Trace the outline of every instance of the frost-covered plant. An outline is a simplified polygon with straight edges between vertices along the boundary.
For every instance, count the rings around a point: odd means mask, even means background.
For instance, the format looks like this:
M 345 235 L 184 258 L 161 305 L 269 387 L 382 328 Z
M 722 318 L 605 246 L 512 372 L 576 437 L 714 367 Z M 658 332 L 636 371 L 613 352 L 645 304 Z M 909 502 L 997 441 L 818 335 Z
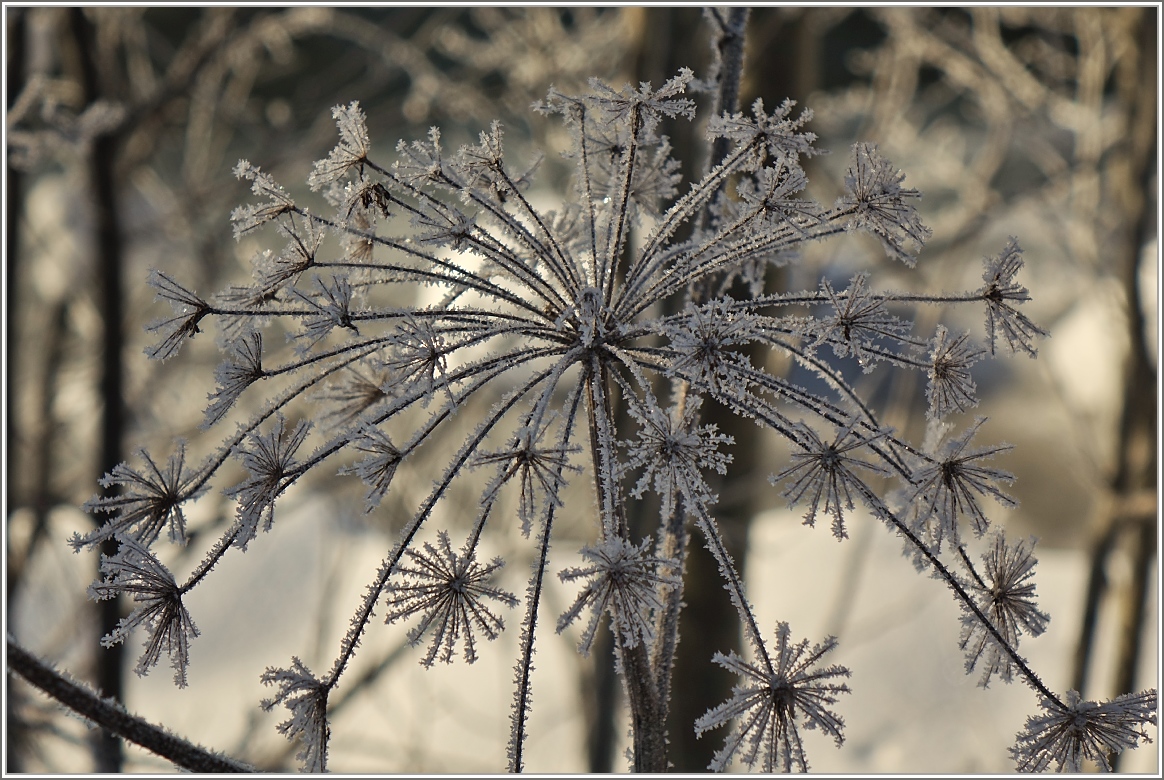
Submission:
M 204 422 L 214 428 L 246 393 L 262 402 L 200 466 L 187 468 L 183 444 L 163 471 L 148 454 L 140 471 L 125 464 L 106 478 L 122 492 L 87 504 L 112 516 L 103 528 L 73 541 L 78 550 L 114 536 L 125 552 L 106 560 L 94 594 L 128 592 L 142 604 L 112 642 L 140 623 L 152 629 L 138 672 L 146 673 L 165 648 L 184 685 L 188 642 L 196 632 L 182 601 L 232 549 L 242 552 L 278 525 L 275 506 L 307 473 L 334 468 L 367 484 L 367 511 L 376 511 L 402 464 L 441 444 L 456 415 L 481 408 L 371 580 L 329 671 L 320 675 L 299 662 L 262 674 L 293 715 L 279 730 L 302 741 L 307 768 L 327 768 L 328 696 L 348 668 L 378 605 L 390 621 L 411 621 L 410 642 L 429 644 L 420 662 L 476 660 L 478 636 L 494 639 L 504 629 L 504 607 L 522 606 L 508 767 L 524 768 L 535 637 L 565 487 L 583 471 L 594 486 L 593 542 L 581 550 L 582 565 L 558 573 L 580 593 L 556 625 L 560 633 L 589 610 L 579 650 L 588 654 L 598 623 L 608 615 L 632 716 L 634 769 L 667 770 L 665 728 L 683 590 L 690 526 L 713 555 L 740 620 L 748 657 L 718 654 L 713 660 L 741 677 L 730 699 L 691 725 L 699 732 L 732 726 L 712 768 L 725 769 L 735 759 L 768 770 L 809 769 L 798 728 L 820 728 L 841 744 L 844 722 L 837 709 L 848 669 L 818 665 L 837 643 L 831 636 L 812 646 L 778 623 L 774 646 L 762 630 L 713 516 L 716 497 L 705 475 L 730 468 L 729 439 L 698 419 L 701 400 L 709 399 L 783 436 L 796 451 L 772 479 L 810 525 L 826 514 L 838 539 L 846 537 L 845 521 L 860 505 L 899 536 L 918 566 L 946 584 L 963 610 L 967 669 L 1027 683 L 1039 696 L 1044 713 L 1031 719 L 1012 752 L 1019 768 L 1069 767 L 1135 745 L 1155 719 L 1155 690 L 1102 705 L 1052 693 L 1018 653 L 1020 637 L 1042 633 L 1048 618 L 1035 606 L 1031 547 L 996 534 L 979 573 L 961 539 L 988 531 L 985 501 L 1015 505 L 1000 486 L 1013 478 L 989 463 L 1008 446 L 971 446 L 985 419 L 935 446 L 917 447 L 890 430 L 844 376 L 841 360 L 855 358 L 867 372 L 884 365 L 925 374 L 932 423 L 977 405 L 970 367 L 989 352 L 939 324 L 933 337 L 918 336 L 900 313 L 918 305 L 983 305 L 990 355 L 999 343 L 1034 356 L 1041 329 L 1018 310 L 1030 295 L 1017 281 L 1023 252 L 1014 238 L 986 261 L 981 288 L 929 296 L 878 289 L 864 272 L 840 290 L 823 278 L 818 289 L 767 295 L 757 283 L 766 268 L 794 262 L 800 247 L 856 231 L 874 235 L 889 257 L 911 267 L 928 234 L 901 173 L 869 142 L 855 145 L 842 195 L 830 206 L 808 199 L 802 159 L 815 153 L 807 110 L 794 117 L 792 102 L 711 116 L 706 135 L 727 150 L 700 179 L 683 188 L 661 121 L 695 116 L 691 71 L 684 70 L 657 89 L 646 83 L 616 89 L 594 80 L 587 95 L 549 94 L 536 110 L 561 117 L 570 132 L 575 177 L 556 210 L 537 208 L 526 195 L 529 176 L 506 159 L 500 123 L 451 153 L 434 127 L 427 139 L 398 145 L 395 163 L 377 162 L 358 103 L 334 108 L 341 141 L 307 179 L 335 211 L 312 214 L 267 174 L 244 160 L 235 169 L 259 199 L 232 214 L 237 238 L 271 226 L 289 243 L 255 257 L 254 283 L 206 300 L 159 271 L 150 280 L 176 313 L 154 326 L 161 340 L 149 355 L 165 360 L 208 321 L 220 322 L 227 351 Z M 235 519 L 181 585 L 149 550 L 165 525 L 173 542 L 186 542 L 182 505 L 198 497 L 233 458 L 250 476 L 225 491 L 238 502 Z M 522 600 L 492 583 L 502 560 L 480 560 L 484 529 L 513 521 L 531 544 L 534 567 Z M 454 483 L 483 468 L 489 475 L 470 529 L 455 546 L 447 529 L 429 529 Z M 829 393 L 806 389 L 751 361 L 743 350 L 757 345 L 788 356 L 823 379 Z M 653 538 L 633 535 L 627 506 L 652 491 L 659 499 Z M 286 324 L 293 347 L 281 352 L 263 332 L 277 321 Z M 308 402 L 323 431 L 287 417 Z M 754 283 L 739 301 L 726 293 L 736 278 Z M 419 304 L 404 294 L 439 290 L 437 303 Z M 516 513 L 503 510 L 507 492 L 518 498 Z

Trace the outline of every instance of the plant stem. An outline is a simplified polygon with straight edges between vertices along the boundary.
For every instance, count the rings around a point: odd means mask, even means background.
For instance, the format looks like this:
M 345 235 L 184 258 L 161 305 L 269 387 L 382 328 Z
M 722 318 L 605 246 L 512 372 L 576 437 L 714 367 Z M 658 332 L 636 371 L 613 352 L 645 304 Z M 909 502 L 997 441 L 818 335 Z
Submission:
M 628 648 L 613 616 L 611 622 L 616 654 L 620 661 L 626 693 L 631 712 L 633 743 L 633 768 L 635 772 L 663 773 L 667 770 L 666 740 L 667 704 L 659 696 L 649 650 L 642 641 Z M 588 422 L 595 469 L 594 477 L 600 507 L 610 507 L 615 515 L 614 522 L 603 519 L 603 534 L 616 533 L 629 542 L 629 533 L 623 504 L 616 493 L 615 476 L 611 471 L 603 475 L 603 464 L 609 463 L 611 453 L 603 453 L 603 443 L 612 441 L 614 433 L 607 429 L 614 419 L 606 367 L 595 356 L 585 379 L 587 391 Z
M 182 769 L 197 773 L 252 772 L 252 768 L 240 762 L 211 752 L 186 741 L 125 711 L 121 706 L 65 678 L 61 674 L 9 639 L 6 644 L 8 668 L 75 713 L 99 725 L 108 732 L 133 742 L 173 762 Z

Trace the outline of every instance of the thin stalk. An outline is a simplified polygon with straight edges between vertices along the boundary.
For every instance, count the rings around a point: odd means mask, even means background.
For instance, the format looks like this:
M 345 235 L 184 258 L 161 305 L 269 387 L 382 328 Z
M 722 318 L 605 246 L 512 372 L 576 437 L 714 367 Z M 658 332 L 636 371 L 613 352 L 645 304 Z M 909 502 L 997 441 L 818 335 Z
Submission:
M 511 772 L 521 772 L 524 764 L 523 750 L 526 733 L 526 721 L 530 707 L 532 662 L 538 607 L 540 603 L 544 576 L 546 568 L 552 527 L 557 504 L 550 500 L 546 510 L 546 517 L 539 539 L 539 558 L 528 589 L 526 618 L 523 622 L 522 653 L 517 668 L 517 694 L 514 705 L 509 752 Z M 570 433 L 573 428 L 582 394 L 575 392 L 562 438 L 562 450 L 568 446 Z M 563 465 L 558 468 L 558 480 L 562 477 Z
M 667 771 L 666 736 L 666 702 L 659 699 L 656 678 L 648 649 L 642 641 L 628 648 L 615 619 L 610 622 L 616 651 L 623 673 L 623 680 L 631 712 L 634 772 L 660 773 Z M 624 506 L 618 495 L 614 475 L 604 465 L 613 461 L 613 456 L 603 444 L 614 441 L 609 427 L 614 418 L 606 367 L 595 356 L 590 362 L 584 381 L 587 397 L 589 431 L 594 468 L 595 487 L 602 514 L 611 513 L 612 517 L 603 517 L 603 534 L 616 534 L 629 542 L 629 535 Z
M 11 670 L 67 708 L 111 733 L 135 743 L 173 762 L 182 769 L 197 773 L 254 772 L 251 767 L 187 742 L 169 732 L 125 711 L 121 706 L 66 678 L 9 638 L 6 645 L 7 660 Z

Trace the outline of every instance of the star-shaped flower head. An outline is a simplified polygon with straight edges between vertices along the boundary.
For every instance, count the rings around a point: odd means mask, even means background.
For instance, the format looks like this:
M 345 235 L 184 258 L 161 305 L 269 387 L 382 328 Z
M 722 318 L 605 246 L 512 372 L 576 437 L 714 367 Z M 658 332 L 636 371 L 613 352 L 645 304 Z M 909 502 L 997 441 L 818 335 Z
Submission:
M 291 669 L 267 668 L 260 678 L 263 685 L 277 685 L 276 697 L 260 702 L 264 711 L 269 711 L 279 704 L 283 704 L 291 712 L 291 717 L 276 728 L 290 740 L 301 739 L 303 747 L 296 757 L 303 762 L 304 770 L 310 772 L 325 772 L 330 731 L 326 713 L 329 688 L 314 675 L 297 657 L 293 657 Z
M 959 517 L 969 517 L 976 536 L 984 535 L 989 523 L 978 497 L 988 495 L 1007 508 L 1014 508 L 1019 503 L 996 485 L 1000 482 L 1013 483 L 1014 477 L 1008 472 L 978 464 L 1000 453 L 1013 449 L 1012 445 L 1004 444 L 968 450 L 968 443 L 986 421 L 986 417 L 979 417 L 962 435 L 947 442 L 936 460 L 915 474 L 916 489 L 911 499 L 919 507 L 919 520 L 929 542 L 939 550 L 943 538 L 956 545 L 959 538 L 957 522 Z
M 963 412 L 977 405 L 976 388 L 970 374 L 970 367 L 986 356 L 986 352 L 970 342 L 968 333 L 953 338 L 944 326 L 939 325 L 931 346 L 926 396 L 929 403 L 927 415 L 930 419 L 940 419 L 953 412 Z
M 846 193 L 836 205 L 853 210 L 847 228 L 867 231 L 879 238 L 888 257 L 899 260 L 910 268 L 916 263 L 914 256 L 933 232 L 923 224 L 915 207 L 907 201 L 919 199 L 922 195 L 915 189 L 903 187 L 904 175 L 882 156 L 875 144 L 859 143 L 853 147 L 853 161 L 846 177 Z M 912 254 L 907 245 L 914 246 Z
M 318 277 L 315 278 L 316 291 L 314 295 L 306 295 L 298 290 L 294 290 L 294 296 L 308 307 L 310 313 L 302 316 L 303 330 L 293 335 L 302 342 L 296 351 L 303 355 L 327 336 L 335 328 L 344 328 L 359 337 L 359 331 L 353 320 L 353 288 L 345 276 L 333 276 L 330 283 Z
M 1037 609 L 1034 598 L 1035 586 L 1032 580 L 1036 560 L 1032 554 L 1034 539 L 1009 546 L 1001 533 L 995 533 L 990 549 L 982 557 L 985 567 L 985 576 L 981 578 L 962 551 L 963 561 L 972 578 L 970 590 L 976 595 L 977 605 L 1011 648 L 1017 648 L 1021 632 L 1038 637 L 1045 629 L 1051 617 Z M 983 672 L 979 684 L 985 688 L 996 672 L 1006 682 L 1010 683 L 1015 669 L 1011 658 L 998 644 L 994 636 L 975 614 L 965 614 L 962 619 L 963 625 L 960 646 L 966 653 L 966 672 L 970 673 L 981 660 Z
M 858 421 L 855 417 L 848 425 L 839 428 L 832 442 L 827 444 L 810 427 L 798 422 L 796 429 L 796 444 L 803 450 L 792 455 L 793 464 L 770 477 L 772 485 L 789 478 L 794 478 L 781 494 L 794 506 L 807 496 L 810 502 L 804 523 L 814 527 L 817 515 L 822 509 L 833 516 L 832 531 L 838 540 L 846 538 L 843 509 L 855 509 L 853 492 L 862 498 L 873 492 L 852 469 L 857 467 L 877 475 L 887 476 L 892 473 L 886 466 L 855 457 L 851 453 L 888 435 L 888 430 L 869 436 L 857 431 Z
M 366 454 L 365 458 L 350 466 L 341 467 L 338 474 L 353 474 L 360 477 L 369 488 L 366 498 L 365 512 L 370 512 L 377 507 L 388 490 L 404 455 L 392 442 L 386 433 L 370 423 L 366 422 L 352 438 L 353 449 Z
M 315 396 L 324 408 L 319 417 L 321 423 L 327 428 L 338 431 L 351 426 L 357 426 L 362 416 L 395 396 L 395 384 L 391 373 L 377 356 L 372 356 L 368 361 L 348 367 L 331 386 Z
M 158 290 L 156 300 L 168 300 L 175 312 L 173 316 L 153 321 L 145 327 L 148 332 L 162 334 L 161 341 L 145 349 L 145 354 L 151 359 L 164 361 L 176 354 L 184 343 L 187 336 L 191 338 L 201 332 L 199 322 L 212 311 L 210 305 L 196 294 L 181 285 L 164 273 L 155 269 L 150 274 L 148 284 Z
M 582 656 L 588 656 L 603 612 L 609 612 L 617 625 L 617 632 L 624 646 L 632 647 L 641 642 L 649 645 L 654 636 L 652 611 L 663 607 L 658 586 L 675 587 L 679 580 L 663 571 L 676 567 L 677 561 L 647 555 L 651 541 L 648 537 L 638 546 L 617 536 L 613 536 L 593 547 L 582 548 L 582 556 L 592 562 L 589 566 L 564 570 L 558 576 L 564 582 L 587 578 L 588 582 L 573 604 L 558 620 L 557 630 L 560 634 L 589 605 L 591 616 L 579 645 Z
M 431 629 L 432 640 L 428 651 L 420 663 L 430 668 L 439 655 L 441 662 L 452 663 L 457 641 L 463 640 L 465 661 L 472 664 L 477 658 L 473 629 L 480 629 L 489 640 L 497 639 L 505 623 L 484 602 L 488 598 L 513 608 L 518 600 L 511 594 L 490 584 L 493 574 L 505 564 L 499 557 L 486 566 L 476 562 L 473 551 L 453 552 L 448 535 L 442 531 L 439 535 L 439 549 L 425 542 L 423 552 L 406 550 L 413 566 L 398 566 L 396 570 L 402 580 L 385 587 L 388 605 L 386 622 L 391 623 L 415 614 L 421 615 L 420 622 L 408 632 L 409 643 L 416 646 Z
M 755 316 L 735 310 L 730 299 L 725 297 L 700 306 L 689 306 L 686 312 L 667 324 L 666 333 L 670 340 L 671 360 L 670 373 L 691 383 L 696 389 L 705 389 L 719 396 L 738 396 L 743 394 L 745 382 L 738 369 L 747 368 L 747 357 L 733 348 L 752 342 L 755 335 Z
M 663 116 L 674 118 L 681 116 L 693 118 L 695 109 L 695 101 L 679 97 L 695 76 L 691 69 L 683 68 L 678 75 L 668 80 L 657 90 L 653 90 L 648 82 L 641 82 L 637 90 L 628 84 L 617 90 L 594 77 L 589 82 L 594 94 L 591 102 L 603 112 L 610 124 L 625 124 L 637 133 L 636 141 L 655 140 L 654 131 Z
M 90 586 L 88 595 L 95 600 L 111 599 L 121 594 L 130 595 L 135 606 L 132 612 L 120 621 L 115 629 L 101 640 L 103 646 L 110 647 L 127 639 L 135 628 L 143 627 L 147 634 L 144 651 L 135 667 L 135 673 L 143 677 L 157 664 L 164 649 L 175 672 L 174 682 L 181 688 L 187 685 L 186 673 L 189 661 L 189 641 L 200 634 L 182 601 L 183 592 L 168 569 L 144 546 L 132 538 L 119 537 L 120 546 L 114 556 L 102 555 L 100 568 L 103 578 Z
M 798 167 L 781 166 L 772 168 L 768 167 L 760 169 L 753 178 L 742 179 L 737 186 L 737 193 L 742 204 L 720 212 L 735 211 L 744 218 L 757 219 L 759 224 L 771 229 L 778 229 L 787 225 L 807 236 L 806 228 L 820 224 L 820 210 L 815 201 L 794 196 L 805 188 L 808 182 L 803 170 Z
M 1012 352 L 1023 351 L 1033 358 L 1037 356 L 1037 349 L 1032 342 L 1036 336 L 1049 337 L 1049 334 L 1016 309 L 1015 305 L 1031 300 L 1028 290 L 1014 281 L 1023 264 L 1022 251 L 1016 239 L 1011 237 L 1001 253 L 995 257 L 985 258 L 984 285 L 977 293 L 987 305 L 986 326 L 989 335 L 990 351 L 994 354 L 998 333 L 1001 332 Z
M 229 357 L 214 371 L 218 387 L 207 397 L 211 402 L 204 412 L 204 419 L 200 426 L 204 431 L 224 417 L 244 391 L 252 384 L 268 375 L 262 365 L 263 344 L 262 333 L 257 330 L 250 330 L 242 338 L 232 341 L 228 348 Z
M 447 366 L 446 355 L 453 350 L 446 342 L 444 336 L 435 329 L 431 321 L 409 317 L 399 327 L 391 339 L 392 347 L 384 366 L 392 372 L 398 384 L 423 389 L 428 397 L 439 388 L 443 387 L 448 390 L 445 378 Z
M 664 410 L 650 394 L 640 400 L 624 385 L 629 413 L 640 425 L 637 440 L 626 443 L 629 456 L 626 466 L 631 470 L 642 468 L 642 475 L 630 493 L 639 499 L 651 485 L 662 499 L 661 516 L 670 518 L 676 510 L 676 498 L 681 496 L 685 502 L 713 503 L 714 498 L 702 474 L 709 469 L 724 474 L 731 459 L 730 454 L 720 452 L 719 447 L 733 443 L 732 437 L 720 434 L 715 425 L 696 425 L 700 403 L 698 397 L 690 397 L 680 417 L 676 409 Z
M 1138 693 L 1124 695 L 1102 703 L 1082 700 L 1077 691 L 1068 691 L 1065 704 L 1049 699 L 1042 701 L 1043 713 L 1028 718 L 1025 729 L 1017 735 L 1016 743 L 1010 750 L 1019 772 L 1044 772 L 1054 761 L 1058 772 L 1081 773 L 1086 759 L 1093 762 L 1105 771 L 1113 771 L 1108 756 L 1137 746 L 1140 740 L 1151 741 L 1145 726 L 1157 724 L 1157 693 L 1155 688 Z
M 832 345 L 836 357 L 855 357 L 865 370 L 869 372 L 878 356 L 878 347 L 881 340 L 898 341 L 909 334 L 910 325 L 889 313 L 882 300 L 867 290 L 868 274 L 860 273 L 850 278 L 850 286 L 842 293 L 836 292 L 827 279 L 822 279 L 821 288 L 832 305 L 833 314 L 814 321 L 807 331 L 808 336 L 816 338 L 809 346 L 810 350 L 825 342 Z
M 207 487 L 195 487 L 201 475 L 185 467 L 185 440 L 178 439 L 175 453 L 170 456 L 164 468 L 159 467 L 145 449 L 138 452 L 145 466 L 135 470 L 126 463 L 119 464 L 99 482 L 103 488 L 119 488 L 113 495 L 92 497 L 82 508 L 89 512 L 102 512 L 115 515 L 98 529 L 83 536 L 75 535 L 70 543 L 77 552 L 83 547 L 93 547 L 114 536 L 128 536 L 148 548 L 159 536 L 162 529 L 167 527 L 170 541 L 185 545 L 185 517 L 181 508 L 183 503 L 200 495 Z
M 286 418 L 279 413 L 269 434 L 251 434 L 249 444 L 238 451 L 250 475 L 246 480 L 226 491 L 227 495 L 237 499 L 237 531 L 232 543 L 244 550 L 255 537 L 261 524 L 264 531 L 269 531 L 273 523 L 275 499 L 303 468 L 293 457 L 305 440 L 311 427 L 310 422 L 302 419 L 289 434 L 286 429 Z
M 356 101 L 352 101 L 348 106 L 338 105 L 333 108 L 332 113 L 339 131 L 340 139 L 337 145 L 324 160 L 317 161 L 308 182 L 312 190 L 319 190 L 323 185 L 341 178 L 354 168 L 359 168 L 366 160 L 370 147 L 370 143 L 364 114 Z
M 288 238 L 288 242 L 282 253 L 277 254 L 267 251 L 258 253 L 252 257 L 252 275 L 258 288 L 273 300 L 297 283 L 302 274 L 315 265 L 317 256 L 327 234 L 324 227 L 307 218 L 296 221 L 293 216 L 277 225 L 277 231 Z
M 570 459 L 582 451 L 580 447 L 547 446 L 545 439 L 550 429 L 549 419 L 538 425 L 526 425 L 517 431 L 510 446 L 497 452 L 481 453 L 472 460 L 474 466 L 497 464 L 501 470 L 483 499 L 483 505 L 491 505 L 502 485 L 516 478 L 520 486 L 518 512 L 522 534 L 528 538 L 535 519 L 546 506 L 562 507 L 559 491 L 566 482 L 565 472 L 581 472 L 581 467 L 571 463 Z
M 240 160 L 233 171 L 237 178 L 252 181 L 252 192 L 256 195 L 267 199 L 267 203 L 243 205 L 234 209 L 229 217 L 234 224 L 234 235 L 236 240 L 283 215 L 291 212 L 295 206 L 294 201 L 282 186 L 277 183 L 271 176 L 246 160 Z
M 825 707 L 837 702 L 836 694 L 851 692 L 846 684 L 827 681 L 850 676 L 850 670 L 840 665 L 816 668 L 821 659 L 838 644 L 832 636 L 808 650 L 808 639 L 794 645 L 789 642 L 790 631 L 787 623 L 778 623 L 775 658 L 765 658 L 758 664 L 747 663 L 733 652 L 726 656 L 717 652 L 713 660 L 742 677 L 729 700 L 699 718 L 695 725 L 697 737 L 709 730 L 735 721 L 735 725 L 723 748 L 716 753 L 708 769 L 723 772 L 735 756 L 751 768 L 759 762 L 762 773 L 789 772 L 796 768 L 805 773 L 809 768 L 796 722 L 808 729 L 818 728 L 833 737 L 838 747 L 843 743 L 843 719 Z
M 727 114 L 710 118 L 708 126 L 708 135 L 712 138 L 726 138 L 736 142 L 736 151 L 746 151 L 749 155 L 745 165 L 745 170 L 756 170 L 768 163 L 773 162 L 799 169 L 799 155 L 809 156 L 820 153 L 811 146 L 817 136 L 810 132 L 798 132 L 813 116 L 812 111 L 805 108 L 795 120 L 789 117 L 796 101 L 787 99 L 771 114 L 765 112 L 762 99 L 757 98 L 752 105 L 752 117 L 745 117 L 743 113 Z

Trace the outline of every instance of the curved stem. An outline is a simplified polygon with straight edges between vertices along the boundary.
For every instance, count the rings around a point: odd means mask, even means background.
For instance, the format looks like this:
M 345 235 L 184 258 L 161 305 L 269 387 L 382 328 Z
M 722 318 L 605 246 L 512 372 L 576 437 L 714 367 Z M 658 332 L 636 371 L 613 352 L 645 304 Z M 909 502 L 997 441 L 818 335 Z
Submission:
M 11 670 L 73 712 L 99 725 L 107 731 L 130 741 L 172 762 L 182 769 L 197 773 L 254 772 L 253 768 L 238 761 L 212 752 L 188 742 L 128 712 L 109 700 L 66 678 L 9 638 L 6 644 L 7 662 Z
M 873 511 L 892 525 L 915 546 L 935 569 L 968 611 L 971 612 L 992 637 L 1000 648 L 1016 666 L 1029 686 L 1046 699 L 1052 702 L 1061 710 L 1066 710 L 1066 706 L 1058 696 L 1048 688 L 981 610 L 953 573 L 921 539 L 885 505 L 880 500 L 870 489 L 862 485 L 860 490 L 861 496 Z

